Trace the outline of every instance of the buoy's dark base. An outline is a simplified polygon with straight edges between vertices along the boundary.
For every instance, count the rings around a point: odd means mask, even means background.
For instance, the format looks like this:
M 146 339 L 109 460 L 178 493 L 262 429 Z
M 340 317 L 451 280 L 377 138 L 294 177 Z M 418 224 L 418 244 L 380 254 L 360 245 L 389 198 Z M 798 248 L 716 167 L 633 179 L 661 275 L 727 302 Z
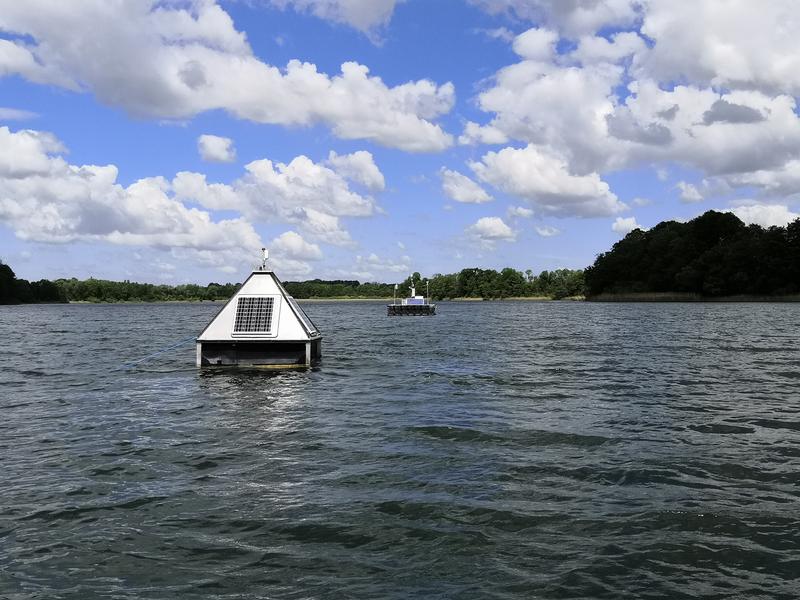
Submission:
M 247 367 L 288 366 L 311 366 L 321 359 L 321 337 L 307 342 L 283 342 L 241 341 L 199 342 L 197 349 L 197 366 L 240 366 Z
M 435 304 L 411 305 L 398 305 L 392 304 L 387 306 L 387 316 L 431 316 L 435 315 Z

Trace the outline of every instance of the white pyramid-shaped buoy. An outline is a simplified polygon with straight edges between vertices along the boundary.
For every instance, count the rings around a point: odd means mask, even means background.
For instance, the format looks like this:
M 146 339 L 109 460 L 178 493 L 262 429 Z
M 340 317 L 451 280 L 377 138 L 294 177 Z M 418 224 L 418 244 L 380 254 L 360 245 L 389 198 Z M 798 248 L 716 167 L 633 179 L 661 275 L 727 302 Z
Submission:
M 252 272 L 248 278 L 205 328 L 197 338 L 197 366 L 309 366 L 321 357 L 321 334 L 293 297 L 288 294 L 274 273 L 264 267 Z

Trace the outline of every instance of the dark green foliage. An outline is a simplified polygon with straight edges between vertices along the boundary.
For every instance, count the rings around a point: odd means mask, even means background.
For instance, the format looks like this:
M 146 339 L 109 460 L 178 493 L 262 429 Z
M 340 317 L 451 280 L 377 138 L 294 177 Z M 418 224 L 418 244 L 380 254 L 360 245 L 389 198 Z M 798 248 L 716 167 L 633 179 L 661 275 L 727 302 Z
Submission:
M 74 278 L 53 281 L 43 280 L 32 282 L 17 278 L 10 267 L 0 262 L 0 304 L 65 302 L 72 301 L 105 302 L 130 302 L 224 300 L 229 299 L 240 285 L 211 283 L 204 287 L 192 284 L 174 286 L 149 284 L 126 281 L 121 282 L 95 279 L 80 281 Z
M 747 226 L 733 214 L 710 211 L 684 224 L 673 221 L 662 222 L 649 231 L 634 230 L 614 245 L 611 251 L 598 256 L 594 264 L 586 270 L 586 285 L 589 296 L 605 293 L 691 293 L 709 297 L 740 295 L 768 296 L 800 293 L 800 219 L 784 227 L 763 228 L 756 225 Z
M 284 287 L 290 295 L 298 299 L 315 298 L 387 298 L 392 296 L 393 290 L 393 284 L 373 283 L 362 283 L 352 280 L 324 280 L 317 279 L 301 282 L 283 282 Z
M 512 268 L 506 268 L 499 272 L 480 268 L 464 269 L 456 274 L 434 275 L 430 282 L 431 297 L 435 299 L 470 297 L 489 299 L 499 299 L 511 297 L 547 297 L 557 299 L 583 295 L 584 291 L 583 271 L 563 269 L 550 272 L 544 271 L 536 277 L 529 269 L 525 274 Z
M 95 279 L 79 280 L 75 278 L 33 282 L 16 279 L 10 267 L 0 262 L 0 303 L 57 302 L 77 301 L 88 302 L 129 302 L 226 300 L 234 294 L 240 284 L 226 284 L 210 283 L 206 286 L 187 284 L 175 286 Z M 489 269 L 469 268 L 453 274 L 437 274 L 426 281 L 417 272 L 399 284 L 397 294 L 399 298 L 409 295 L 412 278 L 418 295 L 427 295 L 436 300 L 469 297 L 492 299 L 532 296 L 559 298 L 582 295 L 584 291 L 583 271 L 562 269 L 534 276 L 531 271 L 524 273 L 507 267 L 499 272 Z M 353 280 L 315 280 L 283 283 L 289 294 L 299 299 L 312 298 L 391 298 L 394 293 L 394 283 L 363 283 Z
M 527 275 L 508 267 L 499 272 L 490 269 L 470 268 L 453 274 L 437 274 L 425 281 L 418 272 L 399 283 L 397 297 L 406 297 L 409 293 L 413 278 L 417 294 L 422 295 L 429 293 L 431 299 L 436 300 L 468 297 L 490 299 L 499 299 L 511 297 L 540 296 L 558 298 L 583 295 L 584 291 L 583 271 L 563 269 L 551 272 L 544 271 L 536 277 L 529 271 Z M 395 292 L 393 284 L 371 283 L 360 284 L 356 281 L 334 281 L 312 280 L 303 282 L 287 282 L 283 285 L 294 298 L 391 298 Z
M 174 286 L 132 282 L 127 280 L 121 282 L 95 279 L 91 278 L 83 281 L 73 279 L 59 279 L 55 283 L 70 301 L 107 302 L 129 302 L 225 300 L 231 297 L 240 284 L 226 284 L 210 283 L 204 286 L 193 284 L 186 284 Z
M 529 275 L 529 295 L 538 296 L 545 296 L 557 299 L 569 297 L 581 296 L 585 294 L 585 289 L 584 270 L 559 269 L 554 271 L 544 271 L 538 276 Z
M 17 279 L 15 274 L 9 266 L 0 261 L 0 304 L 34 303 L 51 302 L 67 302 L 66 296 L 63 291 L 53 282 L 46 280 L 42 280 L 35 282 L 29 282 L 23 279 Z
M 430 291 L 431 297 L 437 299 L 458 297 L 458 274 L 449 274 L 445 275 L 437 274 L 430 279 Z
M 16 279 L 14 272 L 9 266 L 1 262 L 0 263 L 0 304 L 9 304 L 17 302 L 15 285 Z

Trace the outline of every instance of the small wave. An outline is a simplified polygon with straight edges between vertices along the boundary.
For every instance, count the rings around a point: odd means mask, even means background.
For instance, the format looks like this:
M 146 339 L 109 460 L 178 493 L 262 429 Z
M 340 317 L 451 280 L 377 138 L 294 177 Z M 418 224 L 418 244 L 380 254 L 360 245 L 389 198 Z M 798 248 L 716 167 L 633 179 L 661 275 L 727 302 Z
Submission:
M 59 373 L 49 373 L 41 370 L 35 369 L 18 369 L 10 368 L 9 371 L 21 375 L 28 377 L 43 377 L 47 376 L 64 375 Z
M 178 464 L 183 464 L 200 471 L 208 470 L 218 467 L 223 462 L 230 461 L 234 461 L 238 458 L 238 454 L 216 454 L 212 456 L 200 455 L 184 461 L 178 461 Z
M 724 434 L 751 434 L 755 432 L 755 429 L 749 427 L 719 423 L 708 423 L 710 424 L 693 425 L 689 425 L 688 428 L 701 433 Z
M 523 445 L 538 446 L 554 446 L 561 445 L 585 447 L 599 446 L 618 441 L 617 439 L 602 436 L 543 430 L 525 430 L 514 435 L 514 440 Z
M 508 532 L 518 532 L 535 527 L 547 522 L 562 520 L 567 517 L 548 515 L 531 515 L 516 511 L 485 506 L 470 506 L 462 504 L 394 500 L 379 503 L 374 507 L 381 513 L 411 521 L 430 522 L 439 522 L 443 521 L 473 527 L 489 527 Z M 416 537 L 423 535 L 419 529 L 415 527 Z M 488 542 L 488 538 L 483 535 L 476 538 Z
M 350 548 L 358 547 L 376 541 L 373 536 L 360 533 L 353 533 L 350 527 L 333 525 L 307 523 L 278 529 L 277 532 L 283 534 L 296 541 L 300 542 L 309 543 L 335 544 Z
M 681 471 L 699 477 L 720 480 L 743 482 L 754 482 L 796 484 L 800 481 L 800 472 L 794 471 L 784 471 L 776 469 L 771 469 L 764 466 L 753 467 L 737 463 L 725 462 L 700 462 L 690 466 L 682 466 Z
M 504 440 L 503 437 L 483 432 L 475 429 L 446 426 L 425 426 L 421 427 L 413 427 L 409 428 L 410 431 L 428 436 L 433 438 L 452 441 L 471 442 L 499 442 Z
M 569 480 L 599 484 L 606 486 L 651 486 L 657 484 L 673 485 L 690 489 L 719 489 L 719 485 L 709 478 L 689 476 L 673 469 L 652 467 L 648 468 L 639 467 L 621 468 L 582 467 L 568 468 L 550 464 L 546 465 L 531 465 L 513 468 L 512 472 L 515 479 L 528 480 L 533 476 L 538 478 L 549 477 L 565 478 Z
M 770 429 L 782 429 L 794 431 L 800 431 L 800 421 L 787 421 L 768 419 L 757 419 L 749 421 L 751 424 Z
M 75 507 L 45 510 L 41 510 L 22 516 L 19 520 L 23 521 L 42 520 L 46 521 L 69 520 L 76 520 L 84 517 L 87 513 L 110 511 L 121 509 L 126 510 L 134 510 L 151 503 L 160 501 L 167 498 L 163 496 L 146 497 L 139 498 L 116 504 L 108 504 L 95 506 Z
M 266 522 L 255 518 L 228 518 L 224 516 L 211 516 L 209 517 L 192 517 L 168 518 L 161 521 L 159 526 L 173 528 L 180 530 L 197 530 L 210 531 L 220 534 L 233 534 L 250 533 L 266 528 Z
M 120 472 L 126 472 L 126 467 L 119 465 L 107 467 L 100 467 L 92 469 L 89 473 L 94 476 L 98 476 L 109 475 Z
M 218 462 L 211 460 L 203 460 L 198 462 L 191 464 L 192 467 L 198 470 L 205 470 L 217 467 L 219 464 Z
M 410 431 L 438 439 L 462 442 L 479 442 L 512 444 L 524 446 L 550 446 L 559 445 L 582 446 L 597 446 L 617 441 L 613 439 L 601 436 L 542 430 L 511 430 L 502 434 L 498 433 L 491 433 L 471 428 L 465 428 L 450 426 L 425 426 L 423 427 L 410 427 Z
M 23 403 L 7 404 L 2 406 L 3 410 L 7 410 L 15 408 L 18 408 L 30 405 L 34 403 L 28 402 L 21 402 Z

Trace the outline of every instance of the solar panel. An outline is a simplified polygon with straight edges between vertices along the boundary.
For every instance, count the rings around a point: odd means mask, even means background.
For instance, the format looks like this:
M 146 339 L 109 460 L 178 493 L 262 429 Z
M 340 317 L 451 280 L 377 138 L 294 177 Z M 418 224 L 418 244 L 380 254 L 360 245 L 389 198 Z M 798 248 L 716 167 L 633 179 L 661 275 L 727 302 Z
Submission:
M 267 333 L 271 332 L 274 304 L 274 297 L 240 297 L 238 300 L 233 333 Z
M 309 318 L 293 297 L 289 296 L 288 295 L 288 299 L 295 311 L 298 316 L 302 321 L 310 335 L 316 333 L 317 333 L 317 328 Z

